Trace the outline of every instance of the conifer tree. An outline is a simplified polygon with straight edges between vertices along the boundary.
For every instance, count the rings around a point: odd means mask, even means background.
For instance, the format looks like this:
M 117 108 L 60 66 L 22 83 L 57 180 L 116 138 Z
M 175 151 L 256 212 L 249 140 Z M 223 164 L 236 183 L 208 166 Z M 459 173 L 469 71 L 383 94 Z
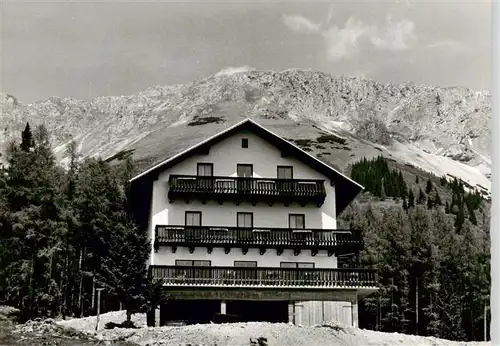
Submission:
M 413 193 L 413 189 L 411 187 L 409 191 L 408 202 L 408 208 L 414 208 L 415 206 L 415 197 Z
M 21 149 L 22 150 L 26 152 L 30 150 L 34 145 L 34 140 L 31 131 L 29 123 L 27 121 L 25 128 L 22 132 L 22 139 L 20 147 Z
M 423 192 L 421 188 L 419 188 L 418 204 L 424 204 L 426 200 L 425 198 L 425 194 Z
M 149 254 L 150 245 L 147 239 L 146 232 L 141 231 L 133 225 L 131 221 L 126 221 L 127 217 L 125 213 L 117 213 L 117 226 L 111 235 L 109 243 L 109 252 L 107 256 L 103 258 L 99 270 L 98 279 L 98 283 L 106 289 L 109 294 L 118 298 L 126 311 L 127 318 L 126 322 L 130 326 L 132 314 L 144 311 L 147 302 L 146 291 L 148 283 L 147 278 L 147 268 L 146 264 Z
M 436 190 L 435 194 L 434 203 L 436 205 L 441 206 L 442 204 L 442 202 L 438 191 Z
M 440 180 L 441 186 L 445 186 L 447 182 L 446 177 L 444 176 L 440 178 Z
M 433 186 L 431 181 L 430 178 L 427 180 L 426 187 L 426 193 L 429 194 L 432 190 Z
M 434 205 L 433 202 L 433 201 L 430 195 L 427 198 L 427 209 L 432 209 L 433 205 Z

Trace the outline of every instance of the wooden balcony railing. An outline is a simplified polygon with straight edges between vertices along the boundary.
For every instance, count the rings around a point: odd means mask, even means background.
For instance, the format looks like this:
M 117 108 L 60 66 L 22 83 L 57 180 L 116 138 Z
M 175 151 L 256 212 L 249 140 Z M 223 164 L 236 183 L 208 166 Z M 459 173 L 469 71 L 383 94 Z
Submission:
M 169 189 L 168 196 L 171 201 L 177 198 L 185 198 L 216 199 L 220 200 L 228 198 L 255 201 L 261 199 L 272 202 L 278 201 L 307 203 L 312 202 L 322 206 L 326 196 L 326 191 L 324 185 L 324 180 L 259 178 L 183 175 L 170 175 L 169 180 Z
M 300 229 L 294 230 L 287 228 L 254 228 L 203 226 L 197 226 L 157 225 L 155 235 L 155 248 L 163 245 L 172 246 L 179 245 L 208 246 L 253 247 L 310 249 L 325 250 L 340 252 L 360 250 L 362 246 L 361 233 L 355 230 Z
M 373 288 L 377 286 L 377 278 L 374 270 L 364 269 L 320 269 L 298 268 L 268 268 L 258 267 L 254 268 L 228 267 L 203 267 L 181 266 L 162 266 L 154 265 L 149 267 L 149 275 L 154 280 L 163 280 L 164 285 L 171 286 L 211 286 L 215 287 L 228 286 L 273 287 L 351 288 Z

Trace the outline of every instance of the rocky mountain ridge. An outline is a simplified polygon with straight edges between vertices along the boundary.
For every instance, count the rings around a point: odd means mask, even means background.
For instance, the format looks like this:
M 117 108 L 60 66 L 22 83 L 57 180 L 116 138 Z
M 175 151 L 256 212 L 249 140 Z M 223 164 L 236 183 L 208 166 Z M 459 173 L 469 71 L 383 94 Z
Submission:
M 311 149 L 317 155 L 322 155 L 342 168 L 360 156 L 372 156 L 379 153 L 441 175 L 446 174 L 457 176 L 471 184 L 488 190 L 491 169 L 490 144 L 491 94 L 487 91 L 475 91 L 460 87 L 444 88 L 411 84 L 382 84 L 372 80 L 357 77 L 333 76 L 322 72 L 293 69 L 282 71 L 246 71 L 228 74 L 219 74 L 184 85 L 151 87 L 131 96 L 107 96 L 86 100 L 52 97 L 44 101 L 26 104 L 7 94 L 0 95 L 0 122 L 3 126 L 0 144 L 4 146 L 12 138 L 18 136 L 27 121 L 33 124 L 44 123 L 53 135 L 53 145 L 61 160 L 64 160 L 64 147 L 72 139 L 76 140 L 83 156 L 99 155 L 109 157 L 125 150 L 133 152 L 135 160 L 151 163 L 184 149 L 202 139 L 247 117 L 253 118 L 286 138 L 312 140 L 322 133 L 330 133 L 347 139 L 349 150 L 328 143 Z

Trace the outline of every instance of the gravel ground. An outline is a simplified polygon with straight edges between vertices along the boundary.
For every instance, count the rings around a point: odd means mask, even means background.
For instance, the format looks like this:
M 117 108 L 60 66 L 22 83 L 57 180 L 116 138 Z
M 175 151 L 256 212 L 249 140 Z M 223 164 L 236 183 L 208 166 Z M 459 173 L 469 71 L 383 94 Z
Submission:
M 208 324 L 177 327 L 146 327 L 145 314 L 136 314 L 132 319 L 137 325 L 143 327 L 136 329 L 116 329 L 108 330 L 101 328 L 95 333 L 95 317 L 62 321 L 56 322 L 62 326 L 71 327 L 84 332 L 93 334 L 98 340 L 109 341 L 121 339 L 145 346 L 184 345 L 251 346 L 249 345 L 268 346 L 359 346 L 383 345 L 390 346 L 397 345 L 420 346 L 456 346 L 463 345 L 490 346 L 492 342 L 454 342 L 441 339 L 392 333 L 384 333 L 337 325 L 333 323 L 329 323 L 322 326 L 302 327 L 284 323 L 266 323 L 262 322 L 223 324 Z M 101 315 L 102 327 L 107 322 L 122 323 L 126 316 L 124 310 Z M 267 341 L 259 344 L 258 339 L 262 337 Z

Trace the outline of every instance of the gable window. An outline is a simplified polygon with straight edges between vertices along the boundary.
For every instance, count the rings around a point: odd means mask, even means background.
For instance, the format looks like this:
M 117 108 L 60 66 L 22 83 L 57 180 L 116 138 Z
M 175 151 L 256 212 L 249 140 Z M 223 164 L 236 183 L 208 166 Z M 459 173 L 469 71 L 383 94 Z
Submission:
M 278 191 L 283 192 L 292 192 L 293 190 L 293 182 L 289 180 L 293 179 L 293 167 L 291 166 L 278 166 L 277 169 L 277 179 L 278 179 L 276 187 L 277 187 Z
M 213 190 L 214 186 L 213 171 L 213 163 L 197 163 L 197 177 L 196 181 L 197 183 L 196 190 L 208 192 Z
M 291 166 L 278 166 L 277 169 L 277 178 L 280 179 L 293 179 L 293 167 Z
M 250 193 L 253 187 L 253 181 L 248 178 L 252 178 L 253 174 L 253 165 L 249 164 L 237 164 L 237 187 L 238 193 L 245 194 L 246 194 Z
M 242 148 L 248 148 L 248 138 L 242 138 L 241 143 Z
M 211 163 L 198 163 L 197 166 L 197 175 L 200 176 L 213 176 L 213 164 Z
M 249 164 L 237 164 L 237 176 L 240 177 L 246 177 L 248 178 L 253 176 L 253 165 Z
M 292 229 L 304 229 L 305 227 L 305 215 L 303 214 L 289 214 L 289 228 Z

